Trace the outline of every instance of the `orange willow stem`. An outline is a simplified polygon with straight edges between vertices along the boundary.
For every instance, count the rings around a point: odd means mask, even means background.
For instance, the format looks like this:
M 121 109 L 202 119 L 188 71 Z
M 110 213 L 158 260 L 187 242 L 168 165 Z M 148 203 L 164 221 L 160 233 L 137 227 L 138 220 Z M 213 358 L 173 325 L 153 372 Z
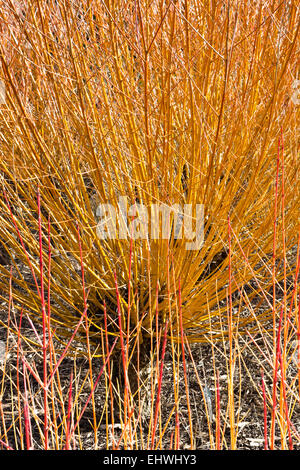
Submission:
M 44 445 L 46 451 L 48 448 L 48 401 L 47 378 L 47 356 L 46 333 L 46 325 L 47 321 L 46 316 L 46 308 L 44 290 L 43 262 L 43 251 L 42 234 L 41 209 L 40 190 L 38 185 L 37 197 L 38 213 L 39 246 L 39 252 L 40 274 L 40 293 L 42 309 L 42 319 L 43 341 L 42 347 L 43 351 L 43 374 L 44 388 L 43 392 L 44 400 L 44 438 L 45 442 Z
M 264 449 L 267 450 L 268 450 L 268 446 L 267 427 L 267 412 L 266 395 L 263 370 L 261 372 L 262 391 L 263 395 L 264 413 Z
M 280 354 L 280 350 L 281 346 L 280 344 L 281 332 L 281 328 L 283 313 L 283 307 L 282 305 L 281 311 L 278 328 L 276 348 L 276 352 L 274 368 L 273 375 L 273 392 L 272 403 L 271 426 L 271 438 L 270 449 L 274 451 L 275 431 L 275 420 L 277 404 L 277 384 L 278 366 Z
M 67 420 L 66 439 L 65 449 L 68 450 L 69 450 L 70 446 L 70 429 L 71 421 L 72 401 L 72 387 L 73 375 L 73 371 L 71 371 L 70 381 L 68 397 L 68 401 Z
M 187 372 L 185 354 L 185 340 L 183 327 L 182 310 L 181 286 L 180 278 L 179 280 L 178 297 L 179 305 L 179 309 L 180 331 L 181 343 L 182 355 L 182 359 L 184 374 L 185 387 L 187 404 L 190 433 L 190 443 L 191 449 L 193 449 L 194 443 L 193 431 L 192 420 L 192 416 L 189 397 L 189 392 L 187 376 Z
M 165 328 L 163 341 L 162 350 L 160 368 L 158 383 L 158 387 L 157 394 L 155 410 L 154 419 L 152 430 L 151 449 L 154 449 L 155 434 L 157 425 L 159 409 L 161 393 L 162 384 L 163 372 L 164 360 L 166 348 L 167 340 L 168 321 L 167 321 L 165 326 Z
M 112 435 L 113 451 L 115 447 L 114 430 L 114 397 L 112 385 L 112 374 L 111 370 L 110 361 L 107 362 L 108 376 L 109 386 L 110 400 L 111 420 L 112 428 L 112 432 L 111 430 Z M 106 353 L 108 356 L 109 352 L 109 344 L 108 335 L 107 314 L 106 303 L 104 300 L 104 325 L 105 335 Z
M 85 273 L 83 261 L 82 247 L 80 233 L 79 224 L 76 222 L 78 240 L 80 255 L 80 261 L 82 281 L 82 288 L 83 296 L 85 325 L 86 335 L 87 351 L 89 364 L 89 368 L 90 382 L 91 389 L 93 389 L 92 361 L 90 345 L 89 328 L 89 322 L 87 313 L 88 309 L 86 293 L 85 288 Z M 95 446 L 97 449 L 97 435 L 96 428 L 97 430 L 96 410 L 94 396 L 93 394 L 92 397 L 93 421 L 94 429 Z
M 291 434 L 291 427 L 289 415 L 288 402 L 287 404 L 286 387 L 284 373 L 284 367 L 282 357 L 281 349 L 279 347 L 279 360 L 281 372 L 281 384 L 283 392 L 283 404 L 286 417 L 286 421 L 288 430 L 289 444 L 289 449 L 293 451 L 293 444 Z
M 26 383 L 27 377 L 27 375 L 24 361 L 23 363 L 23 371 L 24 393 L 24 423 L 25 431 L 26 445 L 26 449 L 28 450 L 32 449 L 32 433 L 30 415 L 28 401 L 28 395 Z
M 220 450 L 221 449 L 220 438 L 220 395 L 219 376 L 219 372 L 217 369 L 216 376 L 216 450 Z
M 232 293 L 232 246 L 231 227 L 230 216 L 228 216 L 228 240 L 229 246 L 228 265 L 229 287 L 229 307 L 228 324 L 229 346 L 229 382 L 228 386 L 229 400 L 229 414 L 230 426 L 231 444 L 231 448 L 233 451 L 236 447 L 236 439 L 235 420 L 234 397 L 233 378 L 234 370 L 233 347 L 233 316 Z
M 273 259 L 272 270 L 273 292 L 273 333 L 274 355 L 274 362 L 275 360 L 275 355 L 276 333 L 276 260 L 277 228 L 277 215 L 278 197 L 279 177 L 280 155 L 280 138 L 278 139 L 277 154 L 276 176 L 275 185 L 275 192 L 274 213 L 273 236 Z
M 125 347 L 123 335 L 123 323 L 119 292 L 116 271 L 114 273 L 115 285 L 117 300 L 118 323 L 119 327 L 119 332 L 121 351 L 122 363 L 123 367 L 124 379 L 124 423 L 128 423 L 132 414 L 131 412 L 130 414 L 129 393 L 128 368 L 126 349 L 128 345 Z M 128 412 L 131 416 L 129 418 Z M 126 441 L 125 444 L 126 447 Z

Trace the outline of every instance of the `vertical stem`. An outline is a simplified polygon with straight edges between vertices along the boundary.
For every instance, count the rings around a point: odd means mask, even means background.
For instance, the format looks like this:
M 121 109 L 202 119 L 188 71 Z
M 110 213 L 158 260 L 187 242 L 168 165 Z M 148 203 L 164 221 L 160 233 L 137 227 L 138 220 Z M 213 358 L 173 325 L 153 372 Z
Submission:
M 232 326 L 233 321 L 232 294 L 232 257 L 231 234 L 231 229 L 230 216 L 228 216 L 228 229 L 229 251 L 229 301 L 229 319 L 228 323 L 229 345 L 229 385 L 228 389 L 229 397 L 229 416 L 231 436 L 231 449 L 234 450 L 236 446 L 235 418 L 234 401 L 234 391 L 233 382 L 234 370 L 233 347 L 233 337 Z
M 47 376 L 47 356 L 46 333 L 46 312 L 44 290 L 43 267 L 43 254 L 42 237 L 41 214 L 41 210 L 40 191 L 38 186 L 37 196 L 38 212 L 38 220 L 39 242 L 39 253 L 40 275 L 40 296 L 42 308 L 42 319 L 43 339 L 43 343 L 42 347 L 43 351 L 43 375 L 44 387 L 43 391 L 44 401 L 44 430 L 45 450 L 49 449 L 48 448 L 48 415 Z
M 268 446 L 267 427 L 267 412 L 266 395 L 263 370 L 261 373 L 262 379 L 262 391 L 263 395 L 264 411 L 264 450 L 268 450 Z
M 181 287 L 180 278 L 179 281 L 179 310 L 180 330 L 181 342 L 182 354 L 182 358 L 184 374 L 184 378 L 186 394 L 188 413 L 189 424 L 190 432 L 190 442 L 191 450 L 193 449 L 194 445 L 194 441 L 192 421 L 192 416 L 189 397 L 189 392 L 187 376 L 187 370 L 186 365 L 185 352 L 184 343 L 185 343 L 183 327 L 182 310 Z

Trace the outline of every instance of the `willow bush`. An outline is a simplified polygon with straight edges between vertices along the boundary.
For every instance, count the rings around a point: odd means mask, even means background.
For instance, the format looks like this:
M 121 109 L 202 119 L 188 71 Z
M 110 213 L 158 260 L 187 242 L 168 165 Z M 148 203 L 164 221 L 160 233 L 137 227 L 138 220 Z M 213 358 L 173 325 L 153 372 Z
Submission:
M 15 301 L 33 316 L 41 317 L 41 301 L 31 274 L 40 277 L 37 198 L 40 194 L 44 283 L 48 286 L 48 230 L 50 226 L 52 318 L 60 338 L 70 335 L 84 307 L 81 266 L 83 268 L 91 338 L 103 327 L 103 309 L 106 304 L 111 333 L 116 334 L 117 303 L 119 299 L 125 323 L 134 336 L 140 324 L 142 336 L 149 334 L 156 314 L 162 323 L 167 319 L 171 320 L 174 338 L 178 333 L 178 301 L 179 285 L 184 330 L 190 341 L 204 341 L 207 334 L 219 338 L 221 317 L 227 314 L 228 294 L 237 302 L 243 286 L 247 286 L 248 298 L 254 298 L 259 287 L 251 281 L 255 276 L 269 293 L 273 284 L 271 262 L 275 246 L 275 257 L 294 246 L 297 240 L 299 199 L 299 169 L 297 123 L 300 108 L 294 98 L 299 48 L 299 8 L 296 1 L 224 2 L 189 0 L 132 1 L 118 0 L 6 0 L 1 2 L 1 79 L 5 86 L 5 102 L 1 104 L 1 217 L 0 232 L 1 250 L 11 257 L 13 294 Z M 173 229 L 168 239 L 100 239 L 97 233 L 98 216 L 95 208 L 101 203 L 109 203 L 117 207 L 120 197 L 128 197 L 128 205 L 177 204 L 204 204 L 204 242 L 198 250 L 186 250 L 184 240 L 175 240 Z M 2 297 L 9 289 L 10 265 L 0 265 Z M 260 321 L 267 321 L 272 314 L 272 298 L 261 310 Z M 245 313 L 239 317 L 239 328 L 251 326 L 253 318 Z M 279 282 L 283 273 L 283 264 L 277 263 L 276 278 Z

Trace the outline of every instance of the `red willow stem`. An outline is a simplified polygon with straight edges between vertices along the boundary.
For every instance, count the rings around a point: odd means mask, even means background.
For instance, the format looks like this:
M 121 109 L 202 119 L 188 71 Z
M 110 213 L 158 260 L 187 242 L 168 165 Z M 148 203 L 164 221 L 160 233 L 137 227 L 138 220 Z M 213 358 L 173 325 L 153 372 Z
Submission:
M 275 192 L 274 215 L 273 239 L 273 250 L 272 271 L 273 293 L 273 305 L 272 309 L 273 315 L 273 334 L 274 350 L 275 352 L 276 334 L 276 254 L 277 220 L 277 216 L 278 198 L 279 178 L 280 156 L 280 138 L 278 139 L 277 154 L 276 174 L 275 187 Z M 275 361 L 275 356 L 274 359 Z

